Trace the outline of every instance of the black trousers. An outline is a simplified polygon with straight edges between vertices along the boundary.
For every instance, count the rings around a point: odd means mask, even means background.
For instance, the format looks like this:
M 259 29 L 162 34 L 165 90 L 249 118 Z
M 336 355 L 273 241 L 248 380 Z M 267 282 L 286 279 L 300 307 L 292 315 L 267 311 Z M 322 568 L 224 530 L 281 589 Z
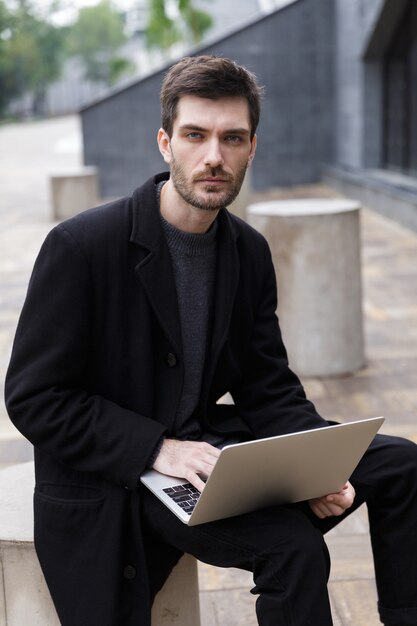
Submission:
M 307 503 L 288 506 L 279 506 L 232 518 L 191 527 L 186 526 L 150 493 L 144 493 L 143 504 L 145 531 L 153 540 L 157 539 L 166 559 L 168 550 L 174 564 L 182 552 L 188 552 L 203 562 L 222 567 L 236 567 L 253 572 L 255 586 L 251 593 L 259 594 L 255 605 L 259 626 L 330 626 L 332 622 L 327 587 L 330 568 L 330 559 L 323 535 L 366 501 L 368 509 L 370 530 L 374 559 L 381 621 L 388 625 L 417 625 L 417 445 L 402 438 L 378 435 L 351 477 L 356 493 L 355 505 L 342 516 L 321 520 L 312 513 Z M 155 593 L 163 582 L 156 566 L 152 568 L 158 559 L 150 558 L 151 577 Z

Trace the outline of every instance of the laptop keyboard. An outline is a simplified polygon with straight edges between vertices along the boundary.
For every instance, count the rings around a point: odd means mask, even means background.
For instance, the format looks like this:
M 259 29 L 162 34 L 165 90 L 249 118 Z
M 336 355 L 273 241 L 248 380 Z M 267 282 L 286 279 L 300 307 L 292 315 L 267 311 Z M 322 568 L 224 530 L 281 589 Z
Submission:
M 193 486 L 189 483 L 186 484 L 175 486 L 168 488 L 162 490 L 168 495 L 189 515 L 192 513 L 200 495 L 200 491 Z

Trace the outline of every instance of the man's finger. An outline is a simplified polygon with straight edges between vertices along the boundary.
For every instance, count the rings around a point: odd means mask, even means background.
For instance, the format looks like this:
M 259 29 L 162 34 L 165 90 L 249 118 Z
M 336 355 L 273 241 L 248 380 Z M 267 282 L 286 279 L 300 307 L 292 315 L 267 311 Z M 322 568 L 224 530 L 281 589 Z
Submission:
M 191 472 L 184 478 L 197 489 L 201 492 L 202 492 L 205 486 L 205 484 L 198 474 Z

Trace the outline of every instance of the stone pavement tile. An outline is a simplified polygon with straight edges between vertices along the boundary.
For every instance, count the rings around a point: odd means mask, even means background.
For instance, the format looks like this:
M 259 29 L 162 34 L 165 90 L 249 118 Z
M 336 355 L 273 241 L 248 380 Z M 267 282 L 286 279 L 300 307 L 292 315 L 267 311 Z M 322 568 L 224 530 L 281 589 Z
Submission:
M 257 626 L 255 607 L 256 598 L 246 590 L 235 589 L 225 591 L 221 590 L 204 592 L 200 596 L 201 626 Z
M 381 367 L 387 372 L 401 374 L 405 387 L 407 384 L 407 377 L 411 374 L 417 372 L 417 353 L 416 355 L 397 357 L 391 354 L 386 356 L 383 360 L 380 358 Z M 362 375 L 359 372 L 358 375 Z
M 354 535 L 335 535 L 327 539 L 332 561 L 331 572 L 331 581 L 337 581 L 361 579 L 374 579 L 374 570 L 369 534 Z
M 342 626 L 381 626 L 376 606 L 377 598 L 375 584 L 372 579 L 361 579 L 359 580 L 330 582 L 329 588 L 334 619 Z
M 405 357 L 412 354 L 410 344 L 410 342 L 414 343 L 416 339 L 416 334 L 415 330 L 402 322 L 387 320 L 382 328 L 375 326 L 367 331 L 367 337 L 368 353 L 374 357 L 391 358 L 395 357 L 398 358 Z
M 231 589 L 239 587 L 245 587 L 249 589 L 253 586 L 252 573 L 234 568 L 223 568 L 210 566 L 203 563 L 199 563 L 199 585 L 201 590 L 206 591 L 212 591 L 226 588 Z
M 200 595 L 201 618 L 201 626 L 256 626 L 255 607 L 256 597 L 249 593 L 253 586 L 252 573 L 232 568 L 219 568 L 210 566 L 203 563 L 198 563 Z

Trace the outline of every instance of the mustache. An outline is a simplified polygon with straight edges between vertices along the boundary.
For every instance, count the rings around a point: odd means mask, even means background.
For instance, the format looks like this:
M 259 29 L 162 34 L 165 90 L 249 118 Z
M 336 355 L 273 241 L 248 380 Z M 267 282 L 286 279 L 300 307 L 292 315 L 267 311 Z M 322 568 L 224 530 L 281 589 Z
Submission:
M 203 180 L 207 177 L 218 177 L 229 182 L 232 178 L 231 174 L 226 173 L 220 166 L 215 168 L 210 168 L 194 176 L 194 181 L 199 181 Z

